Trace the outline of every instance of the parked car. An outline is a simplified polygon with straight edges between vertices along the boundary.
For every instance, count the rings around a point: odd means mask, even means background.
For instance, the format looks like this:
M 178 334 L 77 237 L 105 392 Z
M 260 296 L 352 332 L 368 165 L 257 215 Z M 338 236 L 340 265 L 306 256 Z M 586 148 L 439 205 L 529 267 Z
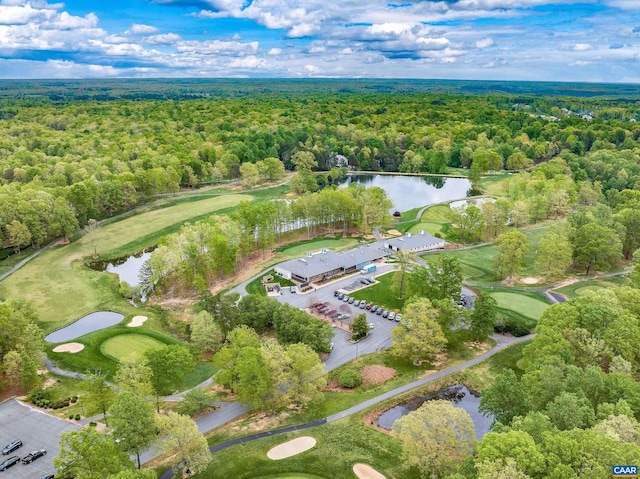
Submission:
M 390 312 L 388 316 L 389 321 L 390 320 L 394 320 L 396 315 L 396 313 L 394 312 Z
M 375 282 L 376 281 L 371 278 L 365 278 L 366 281 L 370 284 L 374 284 Z
M 365 302 L 364 300 L 360 302 L 359 308 L 361 309 L 365 309 L 366 305 L 366 300 Z
M 384 310 L 380 307 L 379 307 L 376 312 L 377 315 L 382 315 Z
M 364 285 L 369 285 L 370 283 L 365 279 L 360 279 L 360 283 Z
M 385 310 L 384 312 L 383 310 L 382 317 L 384 318 L 388 318 L 389 314 L 389 311 Z
M 21 460 L 23 464 L 28 464 L 32 462 L 37 459 L 46 455 L 46 450 L 44 449 L 40 449 L 38 450 L 34 450 L 30 452 L 25 456 Z
M 7 455 L 21 447 L 22 447 L 23 444 L 21 440 L 17 439 L 15 440 L 14 440 L 8 444 L 3 448 L 2 453 L 3 455 Z
M 355 298 L 351 297 L 350 299 L 349 297 L 348 304 L 353 304 L 355 302 Z
M 20 462 L 20 460 L 19 456 L 13 456 L 0 463 L 0 471 L 4 471 L 10 467 L 11 467 Z
M 296 293 L 297 291 L 297 290 L 296 286 L 290 286 L 290 292 L 292 293 Z
M 374 323 L 369 323 L 369 329 L 374 329 Z
M 41 479 L 55 479 L 55 478 L 54 474 L 50 473 L 48 473 L 38 478 Z
M 372 313 L 376 313 L 378 309 L 378 306 L 377 305 L 373 305 L 372 307 L 371 305 L 370 312 Z
M 402 318 L 403 315 L 401 313 L 397 313 L 399 314 L 396 314 L 395 319 L 396 322 L 400 322 Z
M 366 310 L 371 310 L 372 306 L 372 304 L 371 303 L 367 303 L 365 307 Z
M 334 290 L 334 297 L 339 296 L 337 295 L 342 294 L 338 291 L 340 290 Z
M 345 296 L 341 299 L 345 302 L 347 302 L 351 299 L 353 299 L 347 295 L 343 295 Z
M 338 299 L 341 300 L 343 299 L 345 295 L 343 294 L 345 293 L 339 293 L 337 296 Z

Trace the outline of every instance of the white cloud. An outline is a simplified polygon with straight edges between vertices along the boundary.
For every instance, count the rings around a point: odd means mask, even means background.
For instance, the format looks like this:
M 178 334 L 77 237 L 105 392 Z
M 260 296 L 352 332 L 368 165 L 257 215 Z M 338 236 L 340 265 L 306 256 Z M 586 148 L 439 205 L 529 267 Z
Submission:
M 229 66 L 232 68 L 236 68 L 253 69 L 258 68 L 264 66 L 266 61 L 253 55 L 245 57 L 241 58 L 237 58 L 230 62 Z
M 259 47 L 259 42 L 244 42 L 213 40 L 200 42 L 198 41 L 185 41 L 179 42 L 176 46 L 177 52 L 191 52 L 201 54 L 217 54 L 221 53 L 234 54 L 244 54 L 255 53 Z
M 322 71 L 318 66 L 310 64 L 308 64 L 304 66 L 305 71 L 311 74 L 316 74 L 321 72 Z
M 485 38 L 478 40 L 475 42 L 475 46 L 480 49 L 484 49 L 495 45 L 494 39 L 490 38 Z
M 576 51 L 580 52 L 581 51 L 586 51 L 591 50 L 593 49 L 592 45 L 591 45 L 587 43 L 579 43 L 574 45 L 573 50 Z
M 34 8 L 29 4 L 24 5 L 0 5 L 0 25 L 25 25 L 31 22 L 46 20 L 50 19 L 56 15 L 56 11 L 52 9 L 38 9 Z
M 182 39 L 180 35 L 173 33 L 168 33 L 164 34 L 160 34 L 145 37 L 143 40 L 145 43 L 157 45 L 167 45 L 174 44 Z
M 273 47 L 275 48 L 271 48 L 268 52 L 268 55 L 270 55 L 274 56 L 282 54 L 282 49 Z
M 135 23 L 131 25 L 130 29 L 124 33 L 131 34 L 152 34 L 158 32 L 158 28 L 149 25 L 141 24 L 137 24 Z

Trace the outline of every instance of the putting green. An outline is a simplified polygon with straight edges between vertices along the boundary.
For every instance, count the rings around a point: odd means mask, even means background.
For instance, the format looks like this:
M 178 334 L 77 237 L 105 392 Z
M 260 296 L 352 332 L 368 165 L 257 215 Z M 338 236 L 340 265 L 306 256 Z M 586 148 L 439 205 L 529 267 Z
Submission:
M 120 360 L 134 353 L 142 355 L 146 350 L 165 345 L 161 341 L 145 335 L 137 334 L 121 334 L 113 337 L 103 342 L 100 348 L 102 353 L 115 359 Z
M 497 301 L 498 307 L 505 309 L 510 310 L 527 317 L 536 320 L 540 318 L 543 313 L 549 306 L 549 304 L 537 299 L 521 294 L 509 292 L 494 292 L 489 294 Z
M 595 285 L 589 285 L 591 286 L 587 286 L 581 287 L 575 290 L 575 294 L 580 295 L 584 294 L 588 292 L 595 292 L 600 290 L 605 289 L 604 287 Z

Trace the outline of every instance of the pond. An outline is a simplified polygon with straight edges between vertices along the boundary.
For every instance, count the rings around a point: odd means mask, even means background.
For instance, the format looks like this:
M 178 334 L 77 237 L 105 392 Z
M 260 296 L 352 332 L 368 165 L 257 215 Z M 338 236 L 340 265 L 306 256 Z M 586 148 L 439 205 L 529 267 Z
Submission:
M 481 440 L 484 435 L 490 431 L 490 427 L 493 422 L 493 418 L 482 415 L 478 410 L 480 402 L 480 395 L 468 389 L 466 386 L 458 384 L 444 388 L 438 391 L 422 396 L 411 399 L 405 404 L 396 406 L 387 410 L 378 417 L 377 421 L 377 425 L 385 429 L 390 430 L 396 420 L 411 412 L 416 410 L 425 402 L 431 400 L 442 399 L 451 401 L 455 406 L 464 409 L 471 417 L 474 422 L 477 440 Z
M 451 178 L 428 176 L 415 176 L 368 174 L 360 174 L 358 175 L 350 175 L 339 183 L 340 186 L 347 186 L 355 182 L 367 187 L 376 186 L 384 189 L 393 203 L 393 208 L 389 211 L 405 211 L 415 208 L 452 200 L 465 198 L 471 187 L 470 181 L 465 178 Z
M 138 286 L 140 282 L 139 275 L 142 267 L 151 256 L 153 252 L 149 251 L 142 251 L 133 255 L 107 261 L 95 262 L 90 265 L 92 269 L 99 271 L 104 271 L 118 274 L 120 281 L 124 281 L 130 285 L 128 286 Z
M 98 311 L 85 316 L 73 323 L 63 328 L 53 332 L 46 336 L 45 340 L 50 343 L 56 343 L 69 341 L 98 330 L 104 329 L 119 323 L 125 318 L 123 314 L 107 311 Z

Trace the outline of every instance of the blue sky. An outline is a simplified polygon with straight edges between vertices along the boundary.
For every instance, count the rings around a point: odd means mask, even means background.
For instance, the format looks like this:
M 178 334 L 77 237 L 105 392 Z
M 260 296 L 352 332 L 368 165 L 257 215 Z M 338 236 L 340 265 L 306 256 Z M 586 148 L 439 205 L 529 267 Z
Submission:
M 239 77 L 334 78 L 427 78 L 507 80 L 539 80 L 640 83 L 640 0 L 410 0 L 406 1 L 360 0 L 71 0 L 62 3 L 43 0 L 0 0 L 0 78 L 192 77 L 197 78 Z

